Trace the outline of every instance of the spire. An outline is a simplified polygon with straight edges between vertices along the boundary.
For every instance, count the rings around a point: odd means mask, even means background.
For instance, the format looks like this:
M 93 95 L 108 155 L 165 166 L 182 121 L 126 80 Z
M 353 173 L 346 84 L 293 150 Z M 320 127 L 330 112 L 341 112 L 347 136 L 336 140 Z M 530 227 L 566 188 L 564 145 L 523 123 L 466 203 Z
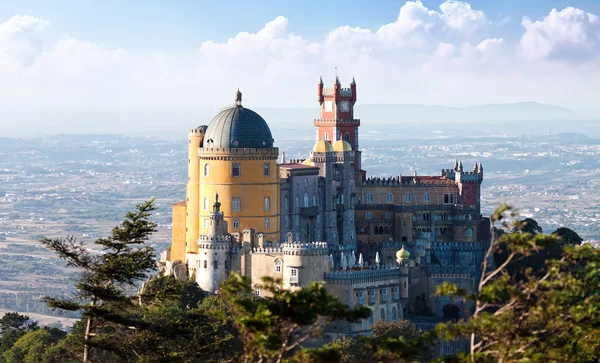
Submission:
M 219 197 L 218 193 L 215 193 L 215 201 L 213 205 L 213 212 L 215 213 L 219 213 L 220 211 L 220 209 L 221 203 L 218 201 Z
M 286 162 L 285 152 L 282 152 L 282 159 L 281 163 L 283 164 L 287 163 Z
M 380 258 L 378 250 L 376 254 L 375 261 L 376 265 L 379 266 L 380 264 Z
M 456 172 L 458 169 L 458 160 L 455 160 L 454 169 Z
M 363 257 L 362 253 L 359 254 L 358 264 L 361 268 L 364 264 Z
M 482 173 L 483 171 L 483 167 L 481 161 L 479 164 L 479 172 Z
M 235 95 L 235 105 L 238 106 L 242 106 L 242 94 L 239 90 L 239 87 Z
M 474 172 L 477 172 L 478 170 L 478 165 L 479 164 L 475 163 L 473 169 Z
M 353 76 L 352 80 L 351 85 L 356 85 L 356 84 L 354 76 Z
M 354 250 L 353 249 L 349 259 L 349 263 L 350 267 L 352 267 L 356 265 L 356 258 Z
M 347 262 L 346 258 L 343 253 L 342 251 L 341 254 L 341 266 L 342 270 L 345 270 L 347 267 Z
M 461 160 L 459 163 L 459 171 L 462 172 L 463 170 L 463 165 Z
M 324 84 L 322 78 L 322 76 L 320 76 L 320 78 L 319 85 L 323 85 Z

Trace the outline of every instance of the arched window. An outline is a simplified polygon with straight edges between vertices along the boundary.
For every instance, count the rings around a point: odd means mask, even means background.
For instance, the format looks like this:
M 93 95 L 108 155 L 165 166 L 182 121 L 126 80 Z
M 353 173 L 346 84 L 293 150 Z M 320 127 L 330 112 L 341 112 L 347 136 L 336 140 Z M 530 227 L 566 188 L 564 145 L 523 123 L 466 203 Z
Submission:
M 297 193 L 295 196 L 295 207 L 297 210 L 300 206 L 299 200 L 299 196 Z
M 389 203 L 392 203 L 393 201 L 393 195 L 390 191 L 390 193 L 387 193 L 386 197 L 386 201 Z
M 466 236 L 468 237 L 472 237 L 473 235 L 473 229 L 471 227 L 467 227 L 466 232 Z
M 393 322 L 397 322 L 398 320 L 397 314 L 397 310 L 395 306 L 393 306 L 392 309 L 392 320 Z
M 317 195 L 315 194 L 314 193 L 312 198 L 313 200 L 313 206 L 317 206 L 318 205 L 317 202 Z
M 373 202 L 373 195 L 372 193 L 368 193 L 366 198 L 367 200 L 367 202 Z
M 234 212 L 239 212 L 241 208 L 241 201 L 239 197 L 233 197 L 231 201 L 231 210 Z
M 370 212 L 366 212 L 365 216 L 366 218 L 366 219 L 370 220 L 372 217 L 372 213 Z
M 204 220 L 204 228 L 208 228 L 209 224 L 209 221 L 206 217 Z
M 410 193 L 406 193 L 404 197 L 404 202 L 411 202 L 412 198 L 411 194 Z
M 307 208 L 309 207 L 309 197 L 308 192 L 305 192 L 304 195 L 304 207 Z
M 285 218 L 285 226 L 288 227 L 290 226 L 290 220 L 289 216 L 286 215 Z
M 289 200 L 287 196 L 287 194 L 284 199 L 284 209 L 287 210 L 289 209 Z
M 255 296 L 260 297 L 261 289 L 260 285 L 256 285 L 255 284 L 254 289 Z
M 264 163 L 264 176 L 270 176 L 270 164 L 268 163 Z
M 281 288 L 279 285 L 275 285 L 274 288 L 275 292 L 280 292 Z
M 264 211 L 270 211 L 270 197 L 264 197 Z
M 208 163 L 205 163 L 204 166 L 204 176 L 207 177 L 209 176 L 209 171 L 210 167 Z
M 204 210 L 209 210 L 209 199 L 210 198 L 206 197 L 204 199 Z
M 265 218 L 264 223 L 265 229 L 269 229 L 270 227 L 270 220 L 269 218 Z
M 369 326 L 372 326 L 374 323 L 374 318 L 373 314 L 374 315 L 372 311 L 371 310 L 371 314 L 369 316 L 368 320 Z
M 323 140 L 329 140 L 328 135 L 328 133 L 324 133 L 323 138 Z
M 275 262 L 275 272 L 279 273 L 282 272 L 282 260 L 280 259 L 276 259 Z
M 429 193 L 425 193 L 423 197 L 424 198 L 424 202 L 427 203 L 431 202 L 430 201 L 430 195 Z
M 344 140 L 348 142 L 350 142 L 350 134 L 349 132 L 345 132 L 344 136 Z
M 385 321 L 386 319 L 385 312 L 384 308 L 381 308 L 380 311 L 380 315 L 381 321 Z
M 234 229 L 238 229 L 240 224 L 239 219 L 234 219 L 232 225 Z

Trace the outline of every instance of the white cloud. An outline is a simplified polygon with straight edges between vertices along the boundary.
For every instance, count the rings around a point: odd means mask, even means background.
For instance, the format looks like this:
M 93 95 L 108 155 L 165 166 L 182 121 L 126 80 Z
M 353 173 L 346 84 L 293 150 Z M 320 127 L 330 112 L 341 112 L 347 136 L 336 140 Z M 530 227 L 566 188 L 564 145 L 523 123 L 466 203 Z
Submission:
M 579 9 L 554 10 L 538 21 L 523 20 L 524 34 L 519 43 L 502 34 L 495 34 L 498 28 L 489 26 L 488 15 L 465 2 L 445 1 L 438 10 L 429 9 L 420 1 L 408 1 L 399 10 L 396 20 L 373 29 L 345 26 L 331 29 L 319 43 L 288 31 L 288 19 L 280 16 L 266 23 L 262 28 L 234 34 L 224 42 L 207 41 L 176 53 L 156 49 L 148 52 L 113 48 L 74 38 L 50 41 L 44 37 L 48 21 L 34 17 L 16 16 L 0 24 L 0 94 L 4 108 L 28 109 L 34 106 L 41 109 L 208 109 L 212 104 L 215 109 L 229 103 L 239 80 L 245 104 L 255 106 L 286 107 L 315 107 L 315 82 L 321 74 L 326 82 L 332 81 L 334 65 L 338 67 L 343 82 L 348 84 L 353 74 L 357 78 L 360 103 L 416 103 L 458 105 L 532 100 L 574 107 L 593 105 L 596 85 L 600 80 L 597 64 L 598 18 Z M 554 61 L 556 57 L 574 49 L 588 56 L 575 63 Z M 565 91 L 564 83 L 570 85 L 569 92 Z
M 552 9 L 549 14 L 541 20 L 533 22 L 528 18 L 524 18 L 522 22 L 525 32 L 521 39 L 521 49 L 524 56 L 530 59 L 536 59 L 554 56 L 559 57 L 573 55 L 577 56 L 584 55 L 592 55 L 597 52 L 600 38 L 600 18 L 595 15 L 573 7 L 569 7 L 559 11 Z

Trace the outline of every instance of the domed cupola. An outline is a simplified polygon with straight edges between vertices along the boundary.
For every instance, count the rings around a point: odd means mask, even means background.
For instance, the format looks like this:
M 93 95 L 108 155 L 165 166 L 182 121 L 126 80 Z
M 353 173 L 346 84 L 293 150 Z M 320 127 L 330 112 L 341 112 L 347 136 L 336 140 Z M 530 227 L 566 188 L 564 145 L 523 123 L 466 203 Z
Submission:
M 272 148 L 274 141 L 270 130 L 265 120 L 258 114 L 250 109 L 242 107 L 242 95 L 239 89 L 236 93 L 236 99 L 234 105 L 223 109 L 215 116 L 208 126 L 204 137 L 203 144 L 203 148 Z

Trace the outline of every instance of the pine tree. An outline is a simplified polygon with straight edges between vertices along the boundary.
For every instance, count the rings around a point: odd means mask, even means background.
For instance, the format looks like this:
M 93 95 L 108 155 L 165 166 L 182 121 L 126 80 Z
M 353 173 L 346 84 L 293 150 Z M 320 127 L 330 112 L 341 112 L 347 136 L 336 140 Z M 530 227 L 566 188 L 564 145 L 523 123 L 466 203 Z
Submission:
M 72 237 L 41 240 L 42 244 L 55 252 L 71 266 L 82 270 L 82 274 L 76 285 L 77 291 L 72 299 L 45 297 L 44 301 L 52 308 L 70 311 L 81 311 L 85 320 L 85 332 L 83 336 L 83 363 L 90 361 L 91 347 L 97 347 L 118 353 L 118 339 L 114 336 L 120 333 L 109 326 L 114 324 L 136 328 L 139 324 L 135 314 L 127 314 L 135 305 L 130 297 L 138 282 L 146 278 L 147 274 L 156 268 L 155 254 L 153 248 L 145 244 L 151 234 L 156 231 L 156 224 L 150 220 L 151 212 L 155 210 L 154 199 L 135 206 L 136 210 L 125 215 L 124 221 L 113 229 L 110 236 L 96 240 L 93 245 L 100 249 L 100 253 L 94 253 L 81 242 Z

